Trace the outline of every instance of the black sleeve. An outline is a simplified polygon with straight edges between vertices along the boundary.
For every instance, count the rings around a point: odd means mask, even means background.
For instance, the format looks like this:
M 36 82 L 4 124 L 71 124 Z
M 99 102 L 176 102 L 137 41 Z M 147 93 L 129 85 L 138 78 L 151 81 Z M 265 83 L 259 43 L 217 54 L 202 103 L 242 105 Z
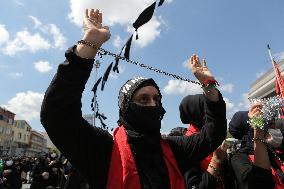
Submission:
M 195 162 L 199 162 L 206 157 L 216 149 L 222 142 L 225 138 L 227 129 L 226 114 L 226 106 L 221 94 L 219 92 L 219 101 L 215 102 L 206 99 L 205 108 L 205 124 L 202 128 L 199 133 L 194 134 L 190 136 L 172 137 L 167 137 L 166 139 L 171 147 L 176 158 L 180 169 L 182 173 L 189 169 L 190 165 Z
M 206 171 L 202 173 L 199 166 L 192 166 L 184 175 L 186 186 L 186 188 L 190 189 L 194 188 L 199 189 L 215 189 L 217 184 L 216 179 L 216 178 Z
M 43 173 L 39 167 L 40 166 L 36 165 L 32 168 L 31 175 L 31 177 L 35 179 L 41 179 L 42 177 L 41 173 L 42 174 Z
M 248 189 L 260 189 L 258 188 L 273 189 L 275 186 L 275 182 L 272 175 L 272 171 L 271 170 L 267 170 L 260 167 L 255 166 L 253 165 L 251 170 L 249 174 L 248 175 Z
M 67 51 L 65 55 L 66 59 L 58 68 L 57 74 L 56 74 L 47 90 L 42 104 L 41 115 L 41 122 L 52 141 L 56 146 L 67 158 L 87 179 L 91 185 L 95 184 L 96 188 L 105 188 L 106 184 L 113 143 L 112 136 L 107 132 L 101 129 L 93 127 L 85 120 L 82 118 L 81 105 L 82 107 L 81 100 L 85 85 L 90 75 L 93 65 L 94 60 L 79 58 L 74 52 L 75 46 Z

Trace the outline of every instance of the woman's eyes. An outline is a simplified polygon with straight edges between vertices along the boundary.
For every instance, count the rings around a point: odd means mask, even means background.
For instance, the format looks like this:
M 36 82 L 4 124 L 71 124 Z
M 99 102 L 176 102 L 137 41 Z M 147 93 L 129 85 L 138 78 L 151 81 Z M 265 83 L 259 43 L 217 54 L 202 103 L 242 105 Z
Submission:
M 141 99 L 140 97 L 140 102 L 144 104 L 145 104 L 150 100 L 146 97 L 142 97 Z
M 147 97 L 142 97 L 139 99 L 139 103 L 144 104 L 152 103 L 151 102 L 151 98 Z M 159 105 L 160 103 L 160 98 L 158 97 L 153 99 L 156 105 Z

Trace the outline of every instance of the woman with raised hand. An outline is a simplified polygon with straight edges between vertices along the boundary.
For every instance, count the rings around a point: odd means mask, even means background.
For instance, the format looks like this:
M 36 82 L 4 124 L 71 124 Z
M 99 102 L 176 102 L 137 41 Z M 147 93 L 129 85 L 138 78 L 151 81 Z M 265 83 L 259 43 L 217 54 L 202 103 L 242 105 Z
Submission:
M 251 105 L 249 111 L 240 111 L 235 113 L 229 125 L 230 132 L 234 137 L 238 139 L 242 139 L 242 145 L 239 151 L 232 156 L 231 160 L 232 168 L 235 174 L 238 188 L 242 189 L 261 188 L 274 188 L 275 182 L 273 178 L 270 160 L 267 146 L 269 145 L 266 139 L 268 135 L 265 131 L 257 127 L 253 128 L 251 125 L 252 123 L 248 121 L 256 118 L 261 115 L 262 103 L 256 103 Z
M 201 65 L 198 56 L 194 55 L 190 58 L 189 63 L 195 76 L 203 85 L 207 119 L 203 128 L 199 134 L 193 136 L 169 137 L 162 139 L 160 132 L 162 119 L 165 112 L 161 102 L 162 95 L 154 79 L 138 77 L 127 81 L 121 88 L 119 92 L 119 124 L 112 137 L 109 133 L 99 128 L 93 127 L 82 118 L 81 105 L 82 94 L 86 83 L 90 75 L 98 48 L 110 38 L 109 28 L 102 25 L 102 12 L 92 10 L 86 12 L 84 23 L 85 33 L 83 38 L 78 44 L 67 50 L 65 62 L 59 66 L 56 74 L 45 94 L 41 112 L 41 121 L 52 141 L 58 148 L 82 174 L 93 187 L 97 189 L 103 188 L 116 189 L 140 189 L 185 189 L 185 184 L 183 174 L 190 166 L 190 162 L 199 161 L 215 150 L 222 142 L 226 135 L 226 114 L 225 103 L 219 91 L 214 86 L 214 78 L 206 66 Z

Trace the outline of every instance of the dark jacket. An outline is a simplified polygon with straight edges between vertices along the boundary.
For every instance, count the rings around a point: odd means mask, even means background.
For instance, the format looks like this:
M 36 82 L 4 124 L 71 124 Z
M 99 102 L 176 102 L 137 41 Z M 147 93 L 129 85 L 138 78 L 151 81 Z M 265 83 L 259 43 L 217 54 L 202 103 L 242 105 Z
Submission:
M 33 178 L 30 189 L 44 189 L 49 185 L 48 181 L 49 182 L 47 178 L 47 180 L 43 179 L 42 174 L 43 172 L 47 172 L 49 171 L 48 166 L 45 162 L 40 162 L 36 163 L 32 170 L 31 175 L 32 179 Z
M 7 176 L 4 177 L 7 179 L 4 183 L 4 188 L 7 189 L 21 189 L 22 184 L 21 181 L 21 176 L 20 176 L 21 174 L 20 169 L 19 171 L 14 163 L 13 165 L 8 167 L 9 166 L 5 166 L 4 169 L 5 170 L 11 170 L 11 174 L 10 172 Z
M 241 147 L 238 153 L 234 154 L 231 159 L 232 170 L 234 170 L 238 186 L 240 189 L 255 188 L 274 188 L 275 184 L 272 177 L 271 170 L 267 170 L 253 165 L 253 164 L 249 159 L 249 154 L 254 154 L 254 149 L 252 140 L 254 135 L 253 133 L 253 129 L 249 126 L 248 122 L 249 118 L 248 115 L 248 111 L 239 111 L 234 114 L 229 124 L 229 131 L 233 137 L 241 140 Z M 273 159 L 271 163 L 273 166 Z
M 81 105 L 81 99 L 84 88 L 93 66 L 94 60 L 80 58 L 73 53 L 75 46 L 66 52 L 66 59 L 64 63 L 60 65 L 56 74 L 46 92 L 42 106 L 41 113 L 41 121 L 51 139 L 56 146 L 87 179 L 89 183 L 97 189 L 106 188 L 109 167 L 111 158 L 113 143 L 112 137 L 108 132 L 101 129 L 92 127 L 87 121 L 82 118 Z M 173 152 L 178 163 L 178 167 L 183 175 L 189 168 L 191 162 L 200 161 L 215 150 L 219 146 L 226 136 L 226 112 L 225 103 L 220 95 L 220 100 L 217 102 L 212 102 L 207 99 L 205 104 L 207 121 L 204 127 L 199 134 L 189 137 L 167 137 L 166 140 L 169 144 Z

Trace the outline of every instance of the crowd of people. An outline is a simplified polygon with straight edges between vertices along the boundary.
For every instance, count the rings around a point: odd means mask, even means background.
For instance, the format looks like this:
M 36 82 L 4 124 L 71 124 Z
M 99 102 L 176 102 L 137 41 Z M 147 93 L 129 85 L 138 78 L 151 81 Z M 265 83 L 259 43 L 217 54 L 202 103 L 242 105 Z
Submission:
M 92 126 L 82 117 L 81 106 L 82 94 L 93 67 L 94 59 L 99 49 L 111 36 L 108 26 L 102 26 L 102 14 L 97 9 L 86 10 L 84 21 L 84 36 L 78 43 L 66 51 L 66 61 L 59 65 L 57 73 L 46 91 L 41 110 L 41 122 L 53 142 L 68 161 L 61 158 L 48 156 L 44 157 L 16 159 L 12 160 L 6 159 L 1 178 L 6 188 L 13 189 L 19 189 L 22 183 L 27 181 L 25 176 L 30 171 L 31 189 L 56 188 L 72 188 L 117 189 L 190 189 L 221 188 L 240 189 L 263 188 L 267 189 L 284 188 L 284 178 L 282 158 L 284 125 L 281 119 L 272 120 L 265 129 L 252 127 L 249 121 L 263 114 L 261 103 L 252 104 L 248 111 L 236 112 L 229 124 L 229 132 L 234 138 L 227 138 L 226 104 L 218 88 L 218 83 L 206 64 L 195 54 L 191 56 L 188 62 L 193 74 L 202 86 L 203 94 L 191 95 L 184 97 L 179 106 L 180 118 L 184 124 L 188 124 L 188 128 L 176 128 L 168 135 L 161 135 L 161 121 L 165 113 L 161 99 L 162 95 L 158 86 L 154 80 L 150 78 L 137 77 L 129 80 L 121 87 L 118 96 L 119 115 L 117 127 L 112 136 L 108 131 Z
M 0 189 L 22 189 L 23 184 L 28 184 L 31 189 L 91 189 L 91 188 L 86 181 L 79 173 L 70 163 L 67 159 L 62 156 L 63 155 L 59 156 L 55 153 L 51 153 L 45 155 L 33 157 L 14 157 L 4 156 L 0 158 L 1 163 L 0 172 Z

